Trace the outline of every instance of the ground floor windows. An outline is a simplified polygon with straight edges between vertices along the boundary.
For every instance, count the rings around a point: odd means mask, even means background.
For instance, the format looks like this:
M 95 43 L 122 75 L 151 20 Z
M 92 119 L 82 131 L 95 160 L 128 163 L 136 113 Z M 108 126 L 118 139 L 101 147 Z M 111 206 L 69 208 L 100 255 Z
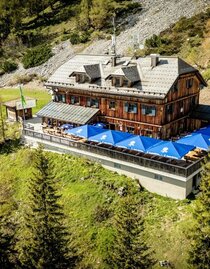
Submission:
M 135 128 L 131 126 L 127 126 L 126 128 L 126 132 L 134 134 L 135 132 Z
M 66 103 L 66 95 L 64 94 L 56 94 L 55 97 L 55 101 L 57 102 L 61 102 Z
M 92 107 L 99 108 L 99 99 L 97 98 L 87 98 L 87 105 L 88 107 Z
M 71 104 L 75 104 L 79 105 L 80 103 L 80 97 L 76 96 L 71 96 L 70 101 L 71 99 Z

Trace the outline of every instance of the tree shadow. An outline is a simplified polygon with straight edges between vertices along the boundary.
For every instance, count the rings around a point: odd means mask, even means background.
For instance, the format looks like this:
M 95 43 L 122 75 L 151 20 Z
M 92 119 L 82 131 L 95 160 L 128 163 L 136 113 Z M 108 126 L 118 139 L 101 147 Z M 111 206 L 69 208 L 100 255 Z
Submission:
M 5 139 L 5 142 L 2 142 L 0 145 L 0 154 L 8 154 L 13 153 L 18 151 L 22 146 L 20 142 L 20 139 L 16 139 L 12 140 L 13 139 Z

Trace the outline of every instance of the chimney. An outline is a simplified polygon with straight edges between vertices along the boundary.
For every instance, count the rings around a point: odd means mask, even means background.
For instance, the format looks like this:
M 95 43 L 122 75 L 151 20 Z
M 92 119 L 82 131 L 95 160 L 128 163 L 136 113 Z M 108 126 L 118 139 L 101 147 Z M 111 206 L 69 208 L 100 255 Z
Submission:
M 117 59 L 116 55 L 113 55 L 111 58 L 111 63 L 112 67 L 116 66 L 116 63 Z
M 150 54 L 151 60 L 151 66 L 152 68 L 156 67 L 159 61 L 159 56 L 161 55 L 157 54 Z

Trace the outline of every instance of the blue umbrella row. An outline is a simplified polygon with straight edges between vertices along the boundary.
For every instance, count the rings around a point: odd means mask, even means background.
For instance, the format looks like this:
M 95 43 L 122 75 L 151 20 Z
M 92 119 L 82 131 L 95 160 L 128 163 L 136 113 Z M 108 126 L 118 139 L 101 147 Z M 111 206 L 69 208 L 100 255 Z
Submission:
M 180 159 L 184 156 L 190 151 L 196 147 L 193 145 L 188 145 L 169 141 L 165 141 L 148 137 L 135 135 L 125 132 L 115 131 L 111 130 L 103 129 L 90 125 L 86 125 L 75 128 L 65 131 L 69 134 L 88 139 L 90 141 L 107 144 L 119 147 L 157 155 L 176 159 Z
M 209 150 L 210 144 L 210 126 L 209 126 L 202 128 L 176 141 L 178 143 L 180 143 L 188 145 L 192 145 L 200 149 L 205 150 Z

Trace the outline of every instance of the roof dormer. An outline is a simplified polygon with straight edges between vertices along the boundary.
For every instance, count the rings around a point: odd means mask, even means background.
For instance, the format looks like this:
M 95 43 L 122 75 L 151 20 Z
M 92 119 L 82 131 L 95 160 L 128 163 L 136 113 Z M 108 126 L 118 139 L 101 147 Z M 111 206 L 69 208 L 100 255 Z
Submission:
M 112 85 L 118 87 L 130 87 L 135 83 L 139 81 L 140 81 L 140 79 L 137 67 L 136 65 L 132 65 L 134 66 L 123 67 L 118 69 L 113 73 L 106 77 L 106 79 L 111 79 L 112 81 Z
M 69 76 L 70 77 L 74 76 L 76 78 L 76 82 L 84 83 L 85 82 L 92 82 L 100 78 L 101 78 L 100 65 L 98 64 L 93 64 L 91 65 L 85 65 L 81 66 L 78 70 L 73 71 Z

